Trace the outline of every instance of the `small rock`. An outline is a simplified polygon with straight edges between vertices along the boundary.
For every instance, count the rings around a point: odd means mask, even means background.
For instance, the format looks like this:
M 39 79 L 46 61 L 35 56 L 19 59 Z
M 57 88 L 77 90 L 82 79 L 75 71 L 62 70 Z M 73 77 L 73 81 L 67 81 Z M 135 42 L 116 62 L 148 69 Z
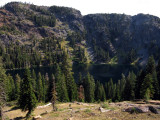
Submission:
M 78 105 L 82 105 L 82 103 L 78 102 L 77 103 Z
M 160 110 L 159 112 L 158 109 L 152 106 L 148 106 L 150 111 L 153 113 L 158 114 L 160 114 Z
M 41 119 L 42 118 L 39 114 L 38 116 L 33 117 L 33 120 Z
M 73 117 L 69 118 L 66 120 L 73 120 Z
M 101 107 L 99 109 L 103 114 L 103 112 L 107 112 L 111 110 L 107 110 Z

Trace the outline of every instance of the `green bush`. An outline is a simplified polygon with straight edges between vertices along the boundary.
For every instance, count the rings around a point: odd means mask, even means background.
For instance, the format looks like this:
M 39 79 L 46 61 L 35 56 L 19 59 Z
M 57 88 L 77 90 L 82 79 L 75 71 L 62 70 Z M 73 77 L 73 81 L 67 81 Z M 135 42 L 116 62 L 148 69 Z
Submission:
M 90 113 L 91 113 L 91 110 L 89 109 L 87 109 L 83 112 Z

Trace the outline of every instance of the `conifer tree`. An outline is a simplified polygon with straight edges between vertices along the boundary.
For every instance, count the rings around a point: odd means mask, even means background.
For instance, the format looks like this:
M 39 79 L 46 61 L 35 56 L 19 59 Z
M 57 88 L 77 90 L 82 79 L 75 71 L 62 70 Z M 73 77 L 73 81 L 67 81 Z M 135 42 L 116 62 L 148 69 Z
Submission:
M 140 70 L 140 71 L 137 76 L 135 84 L 135 97 L 139 99 L 143 97 L 144 96 L 141 96 L 140 92 L 142 85 L 143 82 L 145 77 L 145 71 L 144 70 Z
M 83 83 L 82 79 L 82 75 L 80 71 L 78 77 L 79 77 L 78 80 L 78 85 L 82 85 Z
M 95 88 L 95 81 L 92 75 L 90 75 L 91 86 L 90 90 L 93 92 L 90 92 L 91 97 L 91 101 L 94 102 L 95 98 L 94 96 Z
M 3 109 L 5 105 L 6 101 L 6 88 L 8 87 L 6 83 L 7 79 L 6 73 L 4 72 L 6 72 L 2 65 L 2 62 L 0 58 L 0 119 L 3 120 L 4 120 L 4 114 Z
M 106 96 L 105 91 L 103 84 L 101 84 L 101 89 L 102 93 L 101 97 L 101 101 L 105 101 L 106 100 Z
M 46 73 L 45 76 L 45 81 L 46 89 L 45 87 L 46 91 L 46 98 L 45 96 L 46 100 L 46 101 L 50 101 L 51 98 L 50 95 L 51 90 L 50 92 L 51 88 L 51 83 L 49 79 L 48 73 Z
M 7 89 L 8 99 L 10 101 L 15 100 L 15 84 L 13 78 L 9 73 L 8 76 L 8 80 L 7 87 L 8 85 Z
M 123 95 L 124 95 L 124 99 L 127 100 L 133 100 L 135 97 L 135 92 L 134 91 L 135 87 L 135 83 L 136 77 L 134 73 L 132 72 L 130 73 L 129 71 L 129 74 L 127 78 L 125 87 Z
M 94 97 L 95 87 L 95 83 L 93 78 L 88 72 L 87 75 L 84 80 L 84 86 L 85 100 L 87 102 L 94 102 Z
M 106 99 L 105 91 L 103 85 L 104 84 L 102 84 L 98 81 L 97 80 L 95 87 L 95 100 L 98 101 L 105 101 Z
M 69 78 L 66 79 L 66 81 L 67 85 L 66 83 L 67 87 L 68 94 L 70 101 L 78 100 L 77 99 L 78 94 L 77 91 L 77 86 L 71 73 L 69 73 Z
M 156 69 L 155 62 L 153 55 L 149 57 L 148 62 L 146 66 L 146 75 L 149 74 L 151 74 L 151 76 Z
M 113 86 L 113 96 L 112 100 L 115 101 L 116 91 L 117 88 L 115 87 L 117 87 L 115 83 Z
M 11 101 L 12 93 L 12 87 L 11 82 L 9 78 L 9 74 L 5 82 L 6 86 L 7 86 L 6 89 L 7 101 Z
M 62 74 L 60 68 L 58 64 L 56 66 L 56 72 L 55 77 L 56 79 L 57 93 L 58 100 L 62 102 L 68 102 L 69 100 L 66 86 L 65 79 L 64 75 Z
M 154 89 L 154 93 L 153 97 L 154 99 L 158 99 L 159 97 L 160 92 L 159 83 L 157 79 L 157 75 L 155 61 L 153 56 L 151 56 L 150 58 L 149 56 L 148 62 L 146 68 L 146 76 L 147 74 L 151 74 L 151 76 L 153 81 L 152 84 Z
M 126 79 L 124 74 L 122 74 L 122 77 L 120 83 L 120 96 L 122 96 L 125 86 L 126 82 Z
M 37 93 L 38 101 L 41 102 L 43 101 L 43 94 L 44 96 L 43 92 L 43 88 L 42 79 L 40 71 L 38 75 L 37 86 Z
M 157 80 L 158 82 L 160 87 L 160 60 L 158 61 L 157 70 Z M 160 88 L 159 86 L 159 90 L 160 92 Z M 159 94 L 159 98 L 160 100 L 160 96 Z
M 145 77 L 144 81 L 143 81 L 140 93 L 141 93 L 142 98 L 146 98 L 147 95 L 147 99 L 153 98 L 154 93 L 154 89 L 152 84 L 153 82 L 152 75 L 151 74 L 147 74 Z
M 113 80 L 111 78 L 110 81 L 108 83 L 108 98 L 113 99 L 114 97 L 114 93 L 115 95 L 114 90 Z
M 120 101 L 121 100 L 120 91 L 120 81 L 119 79 L 116 87 L 116 90 L 115 101 Z
M 99 81 L 97 81 L 95 87 L 95 97 L 96 95 L 95 99 L 96 101 L 100 101 L 102 96 L 102 92 L 101 85 Z
M 46 100 L 47 91 L 46 87 L 47 89 L 45 78 L 43 74 L 42 78 L 42 82 L 43 92 L 43 100 L 45 103 Z
M 157 100 L 159 99 L 160 93 L 160 89 L 159 84 L 157 78 L 157 74 L 155 70 L 152 75 L 153 82 L 154 90 L 154 94 L 153 98 Z
M 37 79 L 36 74 L 34 70 L 33 68 L 32 73 L 32 85 L 35 92 L 37 86 L 36 81 Z
M 17 74 L 16 73 L 15 82 L 15 96 L 17 100 L 19 99 L 20 91 L 20 85 L 21 79 L 19 75 Z
M 131 91 L 132 93 L 131 88 L 131 82 L 127 77 L 126 83 L 123 94 L 124 100 L 131 100 L 132 99 L 131 96 Z
M 70 69 L 70 65 L 68 63 L 68 57 L 66 53 L 64 51 L 63 55 L 62 68 L 62 72 L 64 73 L 65 77 L 66 84 L 69 100 L 72 101 L 77 100 L 78 95 L 77 91 L 77 87 L 74 79 Z
M 104 86 L 105 91 L 106 99 L 108 99 L 108 82 L 106 82 Z
M 133 70 L 130 74 L 130 78 L 127 79 L 130 79 L 131 83 L 131 98 L 134 99 L 135 99 L 135 88 L 136 76 L 133 72 Z
M 35 109 L 37 101 L 35 94 L 34 95 L 32 84 L 30 70 L 27 68 L 26 67 L 24 74 L 24 78 L 21 83 L 21 88 L 19 101 L 18 101 L 20 109 L 23 111 L 28 111 L 28 113 L 26 115 L 27 118 L 29 118 L 33 110 Z
M 55 78 L 53 74 L 52 75 L 53 86 L 52 91 L 52 98 L 51 102 L 52 100 L 53 111 L 56 111 L 57 107 L 56 109 L 55 103 L 56 105 L 57 96 L 56 87 Z

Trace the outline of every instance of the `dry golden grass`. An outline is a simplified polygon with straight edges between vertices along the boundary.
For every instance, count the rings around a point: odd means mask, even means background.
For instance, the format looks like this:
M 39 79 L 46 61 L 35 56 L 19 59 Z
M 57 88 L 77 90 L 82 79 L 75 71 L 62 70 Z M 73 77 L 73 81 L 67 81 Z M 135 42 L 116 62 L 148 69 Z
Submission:
M 44 108 L 36 108 L 34 112 L 34 116 L 41 115 L 42 117 L 42 119 L 40 120 L 160 120 L 160 115 L 152 113 L 133 114 L 128 113 L 126 112 L 122 112 L 122 107 L 114 106 L 114 109 L 113 106 L 109 105 L 106 109 L 110 109 L 111 111 L 105 113 L 101 113 L 99 110 L 100 104 L 91 104 L 83 103 L 79 105 L 80 104 L 74 103 L 59 103 L 61 104 L 57 104 L 58 109 L 56 112 L 52 111 L 52 106 L 48 106 Z M 25 119 L 23 118 L 26 114 L 26 112 L 21 112 L 21 110 L 17 109 L 13 109 L 12 111 L 12 107 L 6 107 L 5 110 L 6 111 L 5 113 L 9 118 L 10 119 L 14 119 L 18 120 L 23 119 L 21 120 Z

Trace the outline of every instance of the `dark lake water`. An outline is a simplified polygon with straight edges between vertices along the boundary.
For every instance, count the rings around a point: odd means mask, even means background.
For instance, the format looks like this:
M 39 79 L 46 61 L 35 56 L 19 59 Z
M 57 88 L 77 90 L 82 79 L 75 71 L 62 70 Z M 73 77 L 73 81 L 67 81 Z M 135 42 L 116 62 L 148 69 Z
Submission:
M 137 73 L 140 69 L 140 67 L 138 67 L 130 65 L 118 65 L 102 64 L 90 64 L 86 65 L 74 65 L 73 68 L 74 73 L 75 71 L 74 77 L 77 78 L 79 72 L 80 72 L 84 75 L 83 76 L 87 74 L 88 71 L 92 76 L 93 74 L 94 79 L 97 80 L 102 81 L 100 82 L 104 83 L 110 80 L 110 78 L 112 78 L 114 82 L 119 81 L 117 80 L 122 78 L 121 77 L 122 73 L 126 75 L 128 75 L 129 71 L 134 71 L 132 72 Z
M 74 75 L 75 80 L 77 80 L 79 72 L 81 72 L 84 77 L 87 73 L 88 71 L 92 76 L 93 74 L 94 79 L 97 80 L 101 81 L 103 83 L 107 82 L 111 77 L 115 83 L 118 79 L 122 78 L 121 77 L 122 72 L 123 73 L 126 75 L 127 75 L 129 71 L 134 71 L 132 72 L 137 73 L 139 71 L 140 67 L 129 65 L 116 65 L 100 64 L 88 64 L 84 65 L 80 64 L 75 64 L 77 65 L 73 65 L 73 69 Z M 40 74 L 44 74 L 43 75 L 47 73 L 50 75 L 55 72 L 53 68 L 55 66 L 49 66 L 47 67 L 38 67 L 34 68 L 34 69 L 37 75 L 39 71 L 40 72 L 42 73 Z M 24 70 L 25 69 L 19 69 L 15 70 L 8 70 L 7 73 L 9 73 L 14 76 L 14 75 L 18 73 L 22 78 Z M 32 67 L 31 69 L 33 69 Z

